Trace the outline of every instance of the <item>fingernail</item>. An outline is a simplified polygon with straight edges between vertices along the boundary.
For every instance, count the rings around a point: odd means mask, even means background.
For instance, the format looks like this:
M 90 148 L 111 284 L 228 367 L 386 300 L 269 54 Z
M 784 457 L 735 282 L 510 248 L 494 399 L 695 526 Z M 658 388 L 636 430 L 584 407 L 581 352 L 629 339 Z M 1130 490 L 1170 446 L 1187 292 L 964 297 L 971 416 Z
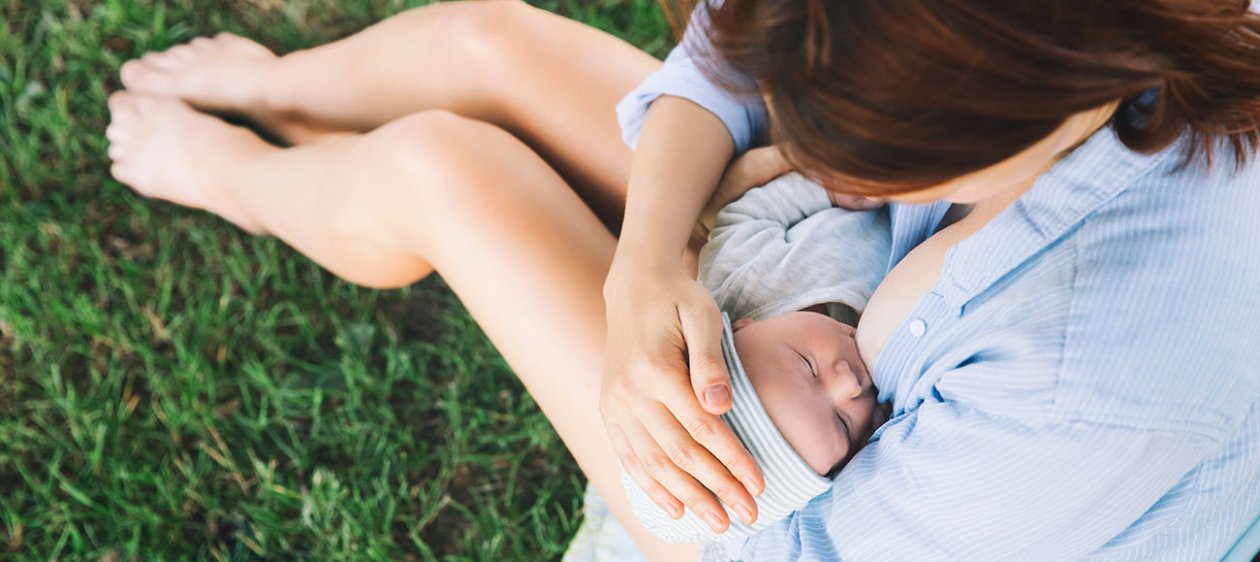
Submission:
M 749 477 L 745 477 L 740 480 L 750 495 L 756 496 L 760 495 L 760 491 L 758 490 L 754 480 Z
M 735 508 L 737 512 L 740 516 L 742 522 L 746 525 L 751 525 L 753 522 L 753 518 L 751 510 L 747 506 L 743 505 L 740 505 Z
M 730 399 L 730 389 L 725 385 L 718 384 L 708 387 L 705 392 L 705 397 L 706 401 L 710 406 L 717 407 L 725 405 Z
M 671 503 L 661 503 L 657 505 L 659 505 L 663 511 L 670 515 L 670 517 L 674 519 L 678 519 L 681 515 L 678 511 L 678 507 Z
M 724 530 L 720 516 L 715 511 L 710 511 L 703 517 L 714 531 L 720 533 Z

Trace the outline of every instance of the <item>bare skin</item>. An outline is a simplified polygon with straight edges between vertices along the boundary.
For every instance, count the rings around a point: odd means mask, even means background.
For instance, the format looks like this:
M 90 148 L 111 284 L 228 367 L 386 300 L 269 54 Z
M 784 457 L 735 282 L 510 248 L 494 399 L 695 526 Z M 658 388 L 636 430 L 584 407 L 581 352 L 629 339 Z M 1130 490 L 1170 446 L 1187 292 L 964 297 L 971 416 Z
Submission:
M 887 421 L 887 411 L 877 403 L 875 388 L 854 341 L 855 329 L 820 312 L 798 311 L 759 320 L 741 319 L 732 324 L 737 352 L 760 401 L 778 430 L 803 460 L 821 476 L 830 474 L 855 454 L 867 441 L 878 426 Z
M 628 44 L 595 29 L 514 1 L 440 3 L 402 13 L 343 40 L 278 57 L 256 43 L 227 33 L 201 39 L 125 64 L 120 75 L 128 91 L 181 99 L 201 109 L 245 116 L 294 144 L 318 140 L 331 131 L 362 133 L 421 110 L 439 109 L 493 124 L 524 140 L 569 182 L 608 224 L 618 224 L 623 211 L 631 152 L 621 141 L 613 107 L 620 98 L 660 65 L 659 61 Z
M 129 63 L 122 73 L 128 91 L 111 96 L 110 136 L 114 176 L 141 194 L 207 210 L 251 232 L 275 235 L 338 275 L 369 287 L 399 287 L 439 271 L 516 371 L 587 474 L 651 560 L 697 560 L 699 546 L 664 544 L 638 526 L 620 487 L 617 456 L 597 420 L 606 326 L 602 289 L 617 241 L 604 224 L 620 222 L 631 153 L 621 142 L 611 107 L 660 63 L 617 39 L 576 23 L 515 3 L 436 4 L 402 14 L 343 41 L 278 58 L 244 39 L 224 35 Z M 244 129 L 196 111 L 189 106 L 244 116 L 298 146 L 278 149 Z M 354 79 L 327 80 L 330 74 Z
M 247 130 L 239 127 L 225 126 L 219 119 L 188 110 L 183 104 L 159 103 L 157 98 L 117 95 L 110 98 L 110 110 L 114 116 L 128 116 L 114 121 L 107 131 L 113 176 L 147 197 L 161 198 L 186 206 L 210 211 L 228 220 L 240 228 L 253 234 L 263 234 L 263 225 L 248 212 L 222 195 L 221 186 L 206 174 L 193 172 L 202 169 L 218 169 L 271 149 L 269 145 Z M 197 131 L 201 134 L 192 138 L 186 131 Z
M 222 33 L 212 38 L 202 37 L 164 52 L 152 52 L 137 60 L 130 61 L 121 68 L 121 80 L 128 90 L 188 100 L 202 110 L 225 113 L 250 120 L 289 144 L 306 144 L 342 133 L 341 129 L 306 122 L 296 115 L 278 113 L 267 108 L 265 98 L 257 89 L 265 85 L 264 73 L 276 66 L 279 57 L 258 43 L 229 33 Z
M 1037 177 L 1049 170 L 1056 161 L 1104 125 L 1116 110 L 1117 103 L 1113 102 L 1071 116 L 1055 132 L 1026 150 L 1000 163 L 927 190 L 897 198 L 905 202 L 921 202 L 942 199 L 971 207 L 961 219 L 937 232 L 911 251 L 890 271 L 870 299 L 857 330 L 856 339 L 859 351 L 870 367 L 874 368 L 885 343 L 939 276 L 947 252 L 958 243 L 975 233 L 1031 188 Z

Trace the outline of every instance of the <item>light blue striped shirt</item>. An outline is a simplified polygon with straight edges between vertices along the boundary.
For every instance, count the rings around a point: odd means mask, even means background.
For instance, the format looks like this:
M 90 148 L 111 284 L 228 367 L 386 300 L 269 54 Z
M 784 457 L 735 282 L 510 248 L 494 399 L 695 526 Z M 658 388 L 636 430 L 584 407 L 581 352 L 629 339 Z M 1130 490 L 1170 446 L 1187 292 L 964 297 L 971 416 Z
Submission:
M 1219 560 L 1260 515 L 1260 166 L 1252 164 L 1235 174 L 1226 151 L 1217 152 L 1217 168 L 1194 165 L 1177 172 L 1178 147 L 1150 156 L 1132 153 L 1105 128 L 1036 181 L 1034 187 L 980 231 L 948 251 L 940 277 L 870 365 L 882 401 L 891 401 L 894 415 L 839 475 L 832 489 L 787 519 L 750 538 L 720 544 L 729 560 Z M 754 145 L 764 127 L 764 111 L 754 103 L 733 99 L 706 80 L 691 61 L 683 41 L 660 70 L 618 104 L 624 138 L 633 146 L 647 105 L 659 95 L 683 96 L 709 109 L 727 125 L 740 151 Z M 893 265 L 936 230 L 949 204 L 893 205 Z

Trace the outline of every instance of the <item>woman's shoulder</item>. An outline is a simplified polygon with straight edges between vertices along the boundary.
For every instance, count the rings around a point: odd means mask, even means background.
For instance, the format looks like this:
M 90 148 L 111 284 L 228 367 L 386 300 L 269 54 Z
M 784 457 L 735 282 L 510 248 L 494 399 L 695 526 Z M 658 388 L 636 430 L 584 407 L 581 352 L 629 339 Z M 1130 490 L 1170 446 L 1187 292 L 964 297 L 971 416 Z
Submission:
M 1170 159 L 1148 171 L 1084 218 L 1072 237 L 1080 253 L 1080 266 L 1085 271 L 1102 271 L 1111 276 L 1147 277 L 1153 267 L 1164 272 L 1158 277 L 1170 281 L 1203 281 L 1205 275 L 1216 275 L 1227 281 L 1246 274 L 1256 274 L 1260 265 L 1260 164 L 1252 160 L 1237 166 L 1231 161 L 1181 163 Z
M 1260 275 L 1260 168 L 1252 164 L 1238 168 L 1196 164 L 1186 167 L 1154 170 L 1093 212 L 1066 241 L 1076 250 L 1071 308 L 1061 376 L 1060 403 L 1071 414 L 1081 414 L 1093 404 L 1108 400 L 1133 406 L 1127 410 L 1145 423 L 1168 422 L 1171 430 L 1196 422 L 1207 432 L 1228 428 L 1240 418 L 1260 390 L 1260 346 L 1254 345 L 1255 334 L 1260 333 L 1260 292 L 1255 289 Z

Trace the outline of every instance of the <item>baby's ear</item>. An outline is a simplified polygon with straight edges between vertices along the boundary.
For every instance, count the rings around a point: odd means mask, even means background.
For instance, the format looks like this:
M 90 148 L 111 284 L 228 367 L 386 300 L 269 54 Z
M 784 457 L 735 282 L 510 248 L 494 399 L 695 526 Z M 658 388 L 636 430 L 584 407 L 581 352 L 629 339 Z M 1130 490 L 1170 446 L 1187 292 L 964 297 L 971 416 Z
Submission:
M 738 331 L 749 324 L 753 322 L 753 320 L 748 318 L 741 318 L 732 323 L 732 327 L 733 331 Z

